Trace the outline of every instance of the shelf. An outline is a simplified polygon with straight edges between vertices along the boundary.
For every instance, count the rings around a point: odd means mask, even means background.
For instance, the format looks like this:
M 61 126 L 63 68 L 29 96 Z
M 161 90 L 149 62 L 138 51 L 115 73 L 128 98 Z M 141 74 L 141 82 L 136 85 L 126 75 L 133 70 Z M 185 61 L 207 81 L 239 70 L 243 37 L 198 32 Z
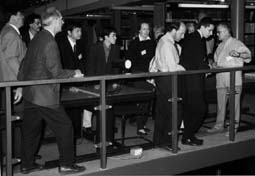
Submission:
M 246 32 L 245 31 L 244 35 L 255 35 L 255 33 L 249 32 L 248 33 Z

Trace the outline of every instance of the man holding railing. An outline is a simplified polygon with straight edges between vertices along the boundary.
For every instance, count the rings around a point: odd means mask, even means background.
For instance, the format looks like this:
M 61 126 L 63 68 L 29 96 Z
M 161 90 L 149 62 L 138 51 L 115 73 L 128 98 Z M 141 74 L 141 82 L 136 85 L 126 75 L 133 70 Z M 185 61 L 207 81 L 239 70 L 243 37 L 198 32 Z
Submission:
M 24 116 L 22 126 L 22 155 L 21 172 L 25 174 L 34 171 L 42 169 L 42 166 L 34 162 L 35 158 L 34 157 L 40 142 L 40 138 L 42 125 L 42 121 L 46 121 L 50 128 L 55 133 L 59 151 L 59 173 L 64 174 L 77 173 L 85 170 L 85 166 L 79 166 L 75 164 L 74 144 L 73 135 L 73 129 L 72 124 L 64 109 L 60 104 L 59 96 L 59 84 L 49 84 L 47 85 L 36 85 L 24 87 L 23 95 L 24 101 Z M 29 80 L 56 79 L 61 78 L 82 77 L 83 75 L 80 70 L 63 70 L 61 64 L 59 50 L 56 42 L 54 38 L 56 33 L 60 32 L 63 24 L 62 15 L 57 9 L 52 7 L 46 9 L 42 16 L 43 30 L 36 35 L 31 42 L 25 57 L 20 67 L 18 76 L 18 80 L 22 81 Z
M 217 48 L 214 57 L 214 62 L 215 60 L 214 66 L 222 68 L 237 67 L 242 67 L 245 63 L 249 63 L 251 60 L 251 53 L 249 49 L 240 41 L 236 39 L 231 36 L 231 30 L 228 24 L 224 23 L 220 23 L 217 27 L 217 34 L 218 38 L 221 42 Z M 211 133 L 219 132 L 224 130 L 224 123 L 226 111 L 226 104 L 228 99 L 228 95 L 230 88 L 230 72 L 224 72 L 222 73 L 217 73 L 216 76 L 217 100 L 218 105 L 217 108 L 217 116 L 216 123 L 213 128 L 207 131 Z M 236 71 L 235 87 L 235 128 L 236 133 L 239 126 L 240 116 L 240 100 L 242 89 L 242 71 Z M 229 134 L 227 131 L 227 137 Z

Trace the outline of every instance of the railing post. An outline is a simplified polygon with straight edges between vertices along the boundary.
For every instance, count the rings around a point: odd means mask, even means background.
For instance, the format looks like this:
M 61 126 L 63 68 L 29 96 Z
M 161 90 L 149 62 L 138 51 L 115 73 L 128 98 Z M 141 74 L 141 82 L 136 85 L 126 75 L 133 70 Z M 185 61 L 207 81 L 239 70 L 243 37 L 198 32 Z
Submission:
M 100 127 L 101 131 L 100 138 L 101 142 L 100 153 L 101 161 L 100 159 L 101 165 L 101 169 L 105 169 L 106 167 L 106 84 L 104 79 L 103 79 L 101 80 L 100 81 L 100 86 L 101 90 L 100 95 L 100 103 L 101 107 L 100 112 Z
M 6 147 L 6 175 L 11 176 L 13 175 L 12 170 L 12 123 L 11 104 L 11 87 L 7 87 L 5 88 L 6 102 L 6 142 L 7 140 Z
M 178 149 L 178 131 L 177 127 L 178 119 L 178 96 L 177 79 L 177 74 L 175 74 L 171 76 L 172 80 L 171 78 L 172 95 L 172 143 L 173 153 L 177 153 Z
M 231 71 L 230 74 L 230 93 L 229 97 L 230 117 L 230 126 L 229 133 L 230 133 L 229 137 L 230 141 L 234 141 L 235 139 L 235 131 L 234 133 L 235 129 L 235 71 Z

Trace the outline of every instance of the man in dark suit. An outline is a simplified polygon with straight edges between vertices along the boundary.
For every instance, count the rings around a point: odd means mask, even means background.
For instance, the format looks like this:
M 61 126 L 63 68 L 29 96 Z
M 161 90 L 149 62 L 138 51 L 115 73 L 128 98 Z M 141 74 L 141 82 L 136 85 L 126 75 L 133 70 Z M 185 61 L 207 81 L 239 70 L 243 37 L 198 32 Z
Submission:
M 87 75 L 91 76 L 106 75 L 117 73 L 118 73 L 118 68 L 114 69 L 114 64 L 117 63 L 120 58 L 120 50 L 119 46 L 115 45 L 117 37 L 116 34 L 116 30 L 111 27 L 107 27 L 109 28 L 104 28 L 101 36 L 104 40 L 103 41 L 93 45 L 92 46 L 89 52 L 89 56 L 87 61 L 86 64 Z M 112 109 L 111 109 L 107 111 L 107 129 L 106 127 L 107 133 L 107 140 L 110 145 L 113 141 L 114 137 L 114 119 Z M 96 142 L 99 142 L 99 137 L 100 131 L 98 130 L 100 127 L 99 118 L 97 118 L 97 129 Z M 112 87 L 116 86 L 116 84 L 111 84 L 107 86 L 108 88 L 112 89 Z M 98 114 L 97 117 L 99 117 Z M 98 86 L 97 84 L 96 87 Z
M 192 75 L 187 75 L 183 76 L 183 90 L 184 96 L 183 94 L 184 114 L 184 131 L 182 139 L 182 144 L 187 145 L 203 145 L 203 140 L 195 137 L 195 134 L 199 129 L 201 125 L 207 109 L 205 100 L 204 89 L 205 84 L 204 79 L 205 79 L 204 74 L 194 74 Z M 200 20 L 198 30 L 186 36 L 183 42 L 180 63 L 186 70 L 194 70 L 205 69 L 209 68 L 208 64 L 205 62 L 206 58 L 206 46 L 205 39 L 209 37 L 213 34 L 214 25 L 212 20 L 207 17 Z
M 80 41 L 82 34 L 82 28 L 80 24 L 81 23 L 69 22 L 66 26 L 66 30 L 57 34 L 56 36 L 56 40 L 58 44 L 60 50 L 61 60 L 62 65 L 64 69 L 80 69 L 84 74 L 85 70 L 85 58 L 83 57 L 83 53 L 82 51 L 83 47 Z M 80 120 L 82 113 L 82 109 L 76 108 L 71 108 L 73 109 L 68 109 L 67 112 L 71 118 L 73 122 L 74 126 L 74 130 L 76 135 L 80 135 L 80 126 L 81 128 Z M 71 84 L 63 85 L 62 88 L 71 90 L 72 91 L 75 85 L 79 86 L 83 84 L 80 83 L 76 84 L 72 83 Z M 90 132 L 91 136 L 93 136 L 91 128 L 89 129 L 91 130 L 85 130 Z
M 25 20 L 25 28 L 23 28 L 22 32 L 21 30 L 22 39 L 26 44 L 27 48 L 30 42 L 34 37 L 41 29 L 41 19 L 40 15 L 33 13 L 29 15 L 28 15 Z
M 85 71 L 85 63 L 84 59 L 85 59 L 82 54 L 82 47 L 80 42 L 78 41 L 81 39 L 82 33 L 82 29 L 80 24 L 78 23 L 71 22 L 67 24 L 66 32 L 65 30 L 64 33 L 56 36 L 56 40 L 58 44 L 60 51 L 62 65 L 64 69 L 80 69 L 82 72 L 83 74 Z
M 64 109 L 60 104 L 59 84 L 51 84 L 47 85 L 38 85 L 25 87 L 23 93 L 24 101 L 24 115 L 22 127 L 22 154 L 21 173 L 28 173 L 43 168 L 34 162 L 34 156 L 37 150 L 40 140 L 42 121 L 46 121 L 46 122 L 55 134 L 59 151 L 59 173 L 64 174 L 75 173 L 84 171 L 85 167 L 74 164 L 75 160 L 73 134 L 73 129 L 72 124 Z M 60 56 L 58 47 L 54 37 L 56 33 L 60 32 L 63 24 L 61 13 L 56 9 L 52 7 L 46 9 L 42 16 L 42 21 L 44 29 L 37 34 L 30 44 L 26 55 L 21 65 L 18 76 L 18 80 L 29 80 L 52 79 L 64 78 L 79 77 L 83 76 L 80 70 L 65 70 L 61 68 Z
M 141 22 L 138 28 L 139 32 L 138 36 L 133 40 L 131 42 L 129 46 L 128 50 L 126 54 L 126 58 L 131 60 L 132 62 L 132 73 L 135 73 L 148 72 L 150 60 L 154 57 L 155 53 L 156 46 L 156 42 L 150 38 L 149 33 L 150 35 L 150 27 L 148 23 L 146 22 Z M 137 134 L 140 135 L 146 135 L 150 131 L 146 126 L 147 119 L 147 115 L 143 115 L 136 118 L 137 126 Z M 144 80 L 134 81 L 134 86 L 138 88 L 153 90 L 154 86 L 146 81 Z M 148 114 L 149 106 L 151 104 L 142 102 L 137 104 L 138 108 L 143 110 L 144 114 Z

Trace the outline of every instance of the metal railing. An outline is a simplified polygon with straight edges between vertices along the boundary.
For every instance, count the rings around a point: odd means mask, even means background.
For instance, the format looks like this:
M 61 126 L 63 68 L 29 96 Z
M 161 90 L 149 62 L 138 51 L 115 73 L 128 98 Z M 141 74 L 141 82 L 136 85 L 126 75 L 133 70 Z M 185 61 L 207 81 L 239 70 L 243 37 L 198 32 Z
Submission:
M 71 83 L 82 82 L 99 81 L 101 89 L 100 92 L 100 99 L 101 133 L 101 137 L 100 160 L 100 167 L 105 170 L 107 161 L 106 152 L 106 81 L 115 80 L 142 78 L 150 78 L 162 76 L 169 76 L 173 77 L 171 81 L 172 91 L 172 143 L 173 153 L 177 153 L 178 149 L 178 141 L 177 117 L 178 99 L 177 95 L 178 91 L 177 86 L 177 80 L 178 76 L 183 75 L 198 74 L 213 73 L 226 72 L 230 72 L 230 130 L 229 141 L 235 141 L 234 126 L 234 120 L 235 112 L 234 108 L 235 102 L 235 72 L 241 70 L 255 70 L 255 66 L 248 66 L 244 67 L 228 68 L 223 68 L 207 70 L 197 70 L 187 71 L 171 72 L 149 73 L 130 74 L 114 75 L 96 76 L 92 77 L 76 78 L 65 79 L 43 80 L 24 81 L 4 82 L 0 82 L 0 88 L 5 88 L 6 107 L 5 111 L 6 121 L 6 169 L 6 175 L 11 176 L 13 175 L 12 164 L 12 121 L 14 120 L 12 116 L 11 87 L 19 87 L 33 85 L 53 84 L 58 83 Z

